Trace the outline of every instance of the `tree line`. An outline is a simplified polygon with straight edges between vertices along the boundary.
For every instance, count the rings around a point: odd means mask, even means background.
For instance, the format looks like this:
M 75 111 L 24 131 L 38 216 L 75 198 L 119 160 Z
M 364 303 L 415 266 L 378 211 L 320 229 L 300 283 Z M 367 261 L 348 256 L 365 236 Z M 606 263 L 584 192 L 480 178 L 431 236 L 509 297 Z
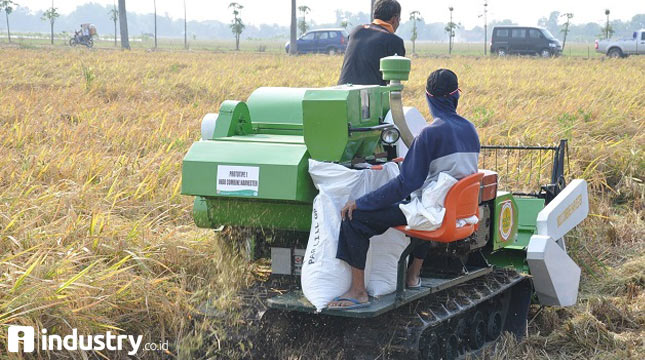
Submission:
M 245 24 L 243 20 L 244 1 L 233 2 L 238 6 L 230 6 L 231 18 L 229 23 L 217 21 L 187 21 L 185 6 L 183 19 L 171 19 L 168 14 L 157 14 L 156 0 L 150 0 L 152 14 L 124 13 L 129 21 L 121 23 L 128 25 L 130 34 L 147 35 L 156 40 L 158 36 L 177 37 L 183 35 L 186 48 L 189 38 L 232 38 L 236 40 L 236 49 L 243 38 L 283 39 L 287 35 L 291 36 L 291 28 L 284 26 L 264 24 L 256 26 Z M 51 8 L 38 12 L 32 12 L 25 6 L 20 6 L 19 0 L 0 0 L 0 15 L 4 15 L 7 37 L 11 38 L 11 31 L 41 32 L 46 23 L 52 42 L 55 30 L 60 29 L 68 30 L 77 28 L 80 23 L 95 23 L 100 33 L 116 33 L 120 24 L 117 4 L 107 7 L 93 3 L 78 6 L 76 10 L 66 15 L 60 14 L 53 1 Z M 563 40 L 565 36 L 573 41 L 592 41 L 607 34 L 623 37 L 629 37 L 633 31 L 645 27 L 645 14 L 636 14 L 628 21 L 614 20 L 607 14 L 608 21 L 602 24 L 594 23 L 574 24 L 575 14 L 564 14 L 554 11 L 539 20 L 537 25 L 545 27 L 555 36 Z M 484 42 L 484 18 L 481 25 L 468 29 L 461 26 L 459 19 L 459 8 L 454 9 L 454 20 L 450 21 L 446 7 L 446 22 L 427 23 L 420 14 L 411 15 L 414 11 L 401 17 L 409 19 L 402 23 L 397 33 L 405 39 L 413 41 L 413 48 L 418 40 L 452 42 L 452 38 L 461 42 Z M 333 24 L 318 24 L 311 20 L 311 16 L 317 11 L 303 1 L 296 3 L 292 0 L 293 5 L 297 5 L 291 15 L 295 18 L 296 36 L 316 27 L 340 27 L 349 28 L 371 21 L 368 12 L 351 13 L 338 10 Z M 489 28 L 498 24 L 515 24 L 511 19 L 486 22 Z M 124 6 L 127 1 L 119 0 Z

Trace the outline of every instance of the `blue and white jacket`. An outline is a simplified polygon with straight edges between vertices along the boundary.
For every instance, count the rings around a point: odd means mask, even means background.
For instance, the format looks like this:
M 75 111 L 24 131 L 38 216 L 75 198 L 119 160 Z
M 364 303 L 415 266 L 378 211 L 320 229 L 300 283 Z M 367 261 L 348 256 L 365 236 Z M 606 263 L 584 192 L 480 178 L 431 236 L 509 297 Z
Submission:
M 440 172 L 444 172 L 455 178 L 459 179 L 477 172 L 478 157 L 480 150 L 479 137 L 473 124 L 456 113 L 459 96 L 459 91 L 453 95 L 445 97 L 433 97 L 426 95 L 427 101 L 434 120 L 432 124 L 423 129 L 413 142 L 403 162 L 398 176 L 376 190 L 365 195 L 356 200 L 357 209 L 371 211 L 385 208 L 402 201 L 407 198 L 410 194 L 427 186 L 431 181 L 436 180 Z

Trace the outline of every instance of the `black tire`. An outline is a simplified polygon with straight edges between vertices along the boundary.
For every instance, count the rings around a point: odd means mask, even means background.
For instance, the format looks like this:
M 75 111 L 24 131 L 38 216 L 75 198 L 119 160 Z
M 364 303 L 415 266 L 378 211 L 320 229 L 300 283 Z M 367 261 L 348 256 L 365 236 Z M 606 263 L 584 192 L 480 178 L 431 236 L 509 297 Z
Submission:
M 621 50 L 620 48 L 615 47 L 608 50 L 607 56 L 611 58 L 620 58 L 624 57 L 624 55 Z
M 545 48 L 540 51 L 539 55 L 544 58 L 549 58 L 553 56 L 552 52 L 549 49 Z
M 471 350 L 475 350 L 481 348 L 485 344 L 486 340 L 486 335 L 487 327 L 486 318 L 481 311 L 477 311 L 473 317 L 470 328 L 469 335 L 468 339 Z
M 73 47 L 77 44 L 74 38 L 71 38 L 69 41 L 69 46 Z
M 444 338 L 442 355 L 443 355 L 442 359 L 447 360 L 451 360 L 456 359 L 459 355 L 459 339 L 456 333 L 451 333 Z
M 467 345 L 468 331 L 469 333 L 466 319 L 463 317 L 457 321 L 455 328 L 455 333 L 459 340 L 459 347 L 458 347 L 460 355 L 466 353 L 467 349 L 466 348 Z
M 492 340 L 496 339 L 501 333 L 503 328 L 502 319 L 502 313 L 497 310 L 493 310 L 488 314 L 487 329 L 487 339 Z
M 441 358 L 441 348 L 437 337 L 434 333 L 430 333 L 422 338 L 420 342 L 420 351 L 422 360 L 433 360 Z
M 508 54 L 505 48 L 498 48 L 496 52 L 499 57 L 503 57 L 507 55 Z
M 91 38 L 86 42 L 86 46 L 89 48 L 92 48 L 94 46 L 94 42 L 92 38 Z

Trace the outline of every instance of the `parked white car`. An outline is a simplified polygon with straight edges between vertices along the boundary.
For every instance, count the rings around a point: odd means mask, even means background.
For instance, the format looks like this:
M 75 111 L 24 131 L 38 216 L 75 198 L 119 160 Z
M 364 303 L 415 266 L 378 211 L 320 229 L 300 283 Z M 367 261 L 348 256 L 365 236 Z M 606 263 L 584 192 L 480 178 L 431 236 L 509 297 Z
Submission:
M 645 54 L 645 29 L 643 29 L 634 32 L 632 39 L 624 39 L 618 40 L 614 39 L 600 40 L 595 40 L 595 48 L 597 52 L 603 53 L 610 57 L 626 57 L 630 55 L 634 55 Z

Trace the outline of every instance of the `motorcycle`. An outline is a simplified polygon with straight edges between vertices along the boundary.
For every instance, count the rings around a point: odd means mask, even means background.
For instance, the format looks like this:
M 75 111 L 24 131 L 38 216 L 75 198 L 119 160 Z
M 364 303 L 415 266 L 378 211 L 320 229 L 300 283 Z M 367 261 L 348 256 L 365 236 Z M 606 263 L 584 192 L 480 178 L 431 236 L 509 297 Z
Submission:
M 73 47 L 79 45 L 83 45 L 87 47 L 88 48 L 92 48 L 94 44 L 94 42 L 92 38 L 92 36 L 85 36 L 80 33 L 81 32 L 76 32 L 73 37 L 69 40 L 69 45 Z

